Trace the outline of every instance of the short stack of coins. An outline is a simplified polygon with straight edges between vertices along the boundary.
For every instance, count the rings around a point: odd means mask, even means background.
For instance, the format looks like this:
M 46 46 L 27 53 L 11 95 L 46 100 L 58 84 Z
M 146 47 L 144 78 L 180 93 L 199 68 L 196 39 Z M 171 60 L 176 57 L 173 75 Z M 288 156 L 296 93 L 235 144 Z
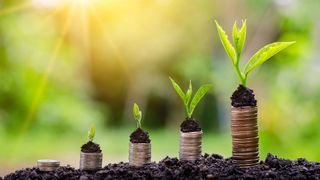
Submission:
M 129 164 L 135 166 L 141 166 L 147 163 L 150 163 L 151 161 L 151 143 L 134 143 L 130 142 L 129 145 Z
M 233 149 L 232 154 L 233 154 L 232 158 L 234 162 L 242 168 L 247 168 L 252 167 L 258 164 L 259 160 L 259 139 L 258 135 L 257 114 L 257 107 L 251 106 L 246 106 L 244 107 L 232 107 L 231 112 L 231 121 L 232 143 L 232 147 Z
M 88 153 L 80 152 L 80 164 L 79 169 L 82 170 L 92 170 L 92 171 L 101 169 L 102 167 L 102 160 L 103 156 L 102 153 Z
M 202 131 L 197 131 L 193 132 L 180 132 L 180 147 L 179 156 L 180 160 L 186 160 L 193 161 L 199 159 L 201 156 L 201 152 L 202 146 L 201 148 L 202 135 Z
M 38 167 L 40 171 L 47 171 L 47 172 L 51 171 L 55 171 L 60 165 L 60 161 L 56 160 L 42 159 L 44 160 L 38 160 L 37 163 L 37 167 Z

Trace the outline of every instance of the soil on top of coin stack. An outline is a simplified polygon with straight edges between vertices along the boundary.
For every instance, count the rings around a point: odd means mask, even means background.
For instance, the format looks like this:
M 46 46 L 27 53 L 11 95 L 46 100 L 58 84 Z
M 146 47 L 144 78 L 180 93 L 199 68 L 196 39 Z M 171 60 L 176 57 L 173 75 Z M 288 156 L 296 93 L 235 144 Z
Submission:
M 224 159 L 222 156 L 215 154 L 210 155 L 206 154 L 198 160 L 194 161 L 179 161 L 179 159 L 166 157 L 158 163 L 153 162 L 139 167 L 130 166 L 128 163 L 109 164 L 99 171 L 93 172 L 82 171 L 69 167 L 60 167 L 54 172 L 42 172 L 37 168 L 28 168 L 19 170 L 4 177 L 4 180 L 29 179 L 92 179 L 96 180 L 109 179 L 191 179 L 271 179 L 320 179 L 320 163 L 316 162 L 308 162 L 307 160 L 300 158 L 294 161 L 279 158 L 273 155 L 268 154 L 265 161 L 261 161 L 257 166 L 246 169 L 242 169 L 235 165 L 230 158 Z
M 87 153 L 101 153 L 100 145 L 95 143 L 91 141 L 88 141 L 86 144 L 82 145 L 81 150 L 82 152 Z
M 197 121 L 193 118 L 186 118 L 186 120 L 182 122 L 180 126 L 180 130 L 183 132 L 194 132 L 201 131 L 201 129 Z
M 130 142 L 135 143 L 150 143 L 151 140 L 150 140 L 148 132 L 145 131 L 140 128 L 137 128 L 130 136 Z
M 256 106 L 257 104 L 253 90 L 250 89 L 242 85 L 239 85 L 236 91 L 235 90 L 231 97 L 231 105 L 234 107 L 253 106 Z

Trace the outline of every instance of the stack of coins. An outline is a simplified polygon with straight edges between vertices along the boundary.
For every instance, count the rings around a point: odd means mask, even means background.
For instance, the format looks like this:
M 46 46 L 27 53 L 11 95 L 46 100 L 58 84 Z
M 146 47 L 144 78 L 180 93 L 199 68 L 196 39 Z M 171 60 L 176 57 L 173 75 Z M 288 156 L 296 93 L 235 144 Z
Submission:
M 129 146 L 129 164 L 135 166 L 141 166 L 147 163 L 150 163 L 151 161 L 151 144 L 149 143 L 131 143 L 130 141 Z
M 254 166 L 258 164 L 259 160 L 259 139 L 258 135 L 257 114 L 257 107 L 246 106 L 244 107 L 232 107 L 231 114 L 231 125 L 232 137 L 233 153 L 232 151 L 233 157 L 233 161 L 237 164 L 242 168 L 246 168 Z
M 79 169 L 84 170 L 98 170 L 102 168 L 102 153 L 88 153 L 80 152 L 80 165 Z
M 179 156 L 180 160 L 186 160 L 193 161 L 199 159 L 201 156 L 201 151 L 202 131 L 196 131 L 194 132 L 180 132 L 180 147 Z
M 46 159 L 42 160 L 38 160 L 37 162 L 37 165 L 40 171 L 55 171 L 60 165 L 60 161 L 56 160 L 53 160 Z

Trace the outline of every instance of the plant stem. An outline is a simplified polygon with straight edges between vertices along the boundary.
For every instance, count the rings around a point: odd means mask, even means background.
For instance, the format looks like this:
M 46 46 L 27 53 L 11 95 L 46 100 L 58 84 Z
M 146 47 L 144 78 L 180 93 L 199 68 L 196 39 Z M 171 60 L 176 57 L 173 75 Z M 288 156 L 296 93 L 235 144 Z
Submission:
M 237 53 L 237 60 L 235 66 L 237 73 L 240 79 L 243 86 L 246 86 L 246 77 L 244 77 L 243 73 L 241 71 L 239 66 L 240 58 L 240 54 Z

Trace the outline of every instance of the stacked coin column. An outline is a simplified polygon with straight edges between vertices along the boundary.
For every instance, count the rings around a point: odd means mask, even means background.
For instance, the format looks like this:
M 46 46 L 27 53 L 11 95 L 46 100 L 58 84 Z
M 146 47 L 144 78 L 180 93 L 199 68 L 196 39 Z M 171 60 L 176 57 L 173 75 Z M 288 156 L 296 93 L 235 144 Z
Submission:
M 254 166 L 258 164 L 259 160 L 259 139 L 258 135 L 257 114 L 257 107 L 247 106 L 243 107 L 232 107 L 231 112 L 231 121 L 232 143 L 232 147 L 233 161 L 242 168 L 246 168 Z
M 194 132 L 180 132 L 180 147 L 179 156 L 180 160 L 186 160 L 193 161 L 199 159 L 201 156 L 201 151 L 202 131 L 196 131 Z
M 129 145 L 129 164 L 135 166 L 141 166 L 147 163 L 150 163 L 151 161 L 151 143 L 134 143 L 130 142 Z
M 83 170 L 98 170 L 102 168 L 102 153 L 88 153 L 80 152 L 80 169 Z

